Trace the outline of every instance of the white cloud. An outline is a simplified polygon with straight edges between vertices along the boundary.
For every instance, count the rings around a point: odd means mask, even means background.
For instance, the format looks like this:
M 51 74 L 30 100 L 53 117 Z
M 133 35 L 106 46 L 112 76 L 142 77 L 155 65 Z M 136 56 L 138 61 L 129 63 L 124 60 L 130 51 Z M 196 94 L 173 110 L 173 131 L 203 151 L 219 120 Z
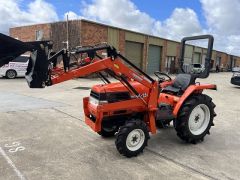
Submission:
M 0 5 L 1 3 L 0 10 L 0 20 L 1 18 L 0 25 L 0 32 L 2 32 L 8 34 L 8 29 L 11 27 L 25 25 L 39 23 L 44 23 L 48 22 L 57 21 L 58 20 L 58 16 L 53 6 L 45 1 L 43 0 L 36 0 L 27 5 L 27 10 L 22 10 L 20 7 L 20 3 L 23 1 L 15 0 L 0 0 Z
M 144 12 L 142 12 L 129 0 L 112 0 L 110 4 L 108 0 L 93 0 L 91 4 L 83 3 L 82 16 L 87 19 L 103 22 L 111 25 L 120 27 L 132 30 L 156 35 L 169 38 L 176 40 L 180 40 L 183 36 L 196 34 L 197 33 L 201 33 L 202 29 L 200 23 L 196 14 L 192 9 L 186 8 L 187 9 L 177 8 L 175 9 L 170 17 L 163 22 L 161 22 L 153 18 Z
M 58 20 L 58 16 L 53 5 L 50 4 L 43 0 L 36 0 L 32 2 L 28 5 L 29 8 L 27 13 L 31 16 L 33 17 L 29 19 L 34 22 L 36 21 L 45 22 L 50 22 Z
M 226 36 L 227 35 L 238 35 L 239 33 L 240 25 L 240 21 L 237 19 L 240 13 L 240 1 L 238 0 L 230 0 L 232 1 L 226 0 L 210 0 L 212 1 L 206 0 L 200 0 L 202 4 L 202 7 L 204 11 L 205 17 L 207 21 L 208 25 L 211 30 L 222 34 Z
M 206 0 L 200 0 L 208 26 L 208 32 L 215 35 L 215 47 L 220 50 L 225 51 L 232 54 L 240 55 L 240 46 L 239 48 L 240 40 L 240 21 L 238 21 L 238 17 L 240 13 L 240 1 L 238 0 L 210 0 L 212 1 Z
M 81 16 L 78 16 L 75 12 L 71 11 L 67 12 L 64 14 L 64 20 L 67 20 L 67 15 L 68 17 L 68 19 L 71 20 L 81 19 Z
M 161 35 L 159 36 L 165 37 L 176 40 L 180 40 L 182 37 L 192 35 L 201 34 L 203 31 L 199 21 L 197 15 L 192 9 L 186 8 L 187 9 L 180 8 L 176 8 L 173 12 L 171 16 L 163 22 L 162 23 L 158 22 L 155 23 L 154 32 L 154 34 Z
M 94 1 L 90 4 L 88 4 L 84 3 L 84 7 L 82 10 L 82 16 L 87 19 L 95 20 L 110 24 L 112 25 L 129 29 L 146 33 L 151 33 L 155 20 L 145 13 L 140 11 L 130 0 L 111 0 L 111 2 L 108 1 L 110 0 L 92 0 Z

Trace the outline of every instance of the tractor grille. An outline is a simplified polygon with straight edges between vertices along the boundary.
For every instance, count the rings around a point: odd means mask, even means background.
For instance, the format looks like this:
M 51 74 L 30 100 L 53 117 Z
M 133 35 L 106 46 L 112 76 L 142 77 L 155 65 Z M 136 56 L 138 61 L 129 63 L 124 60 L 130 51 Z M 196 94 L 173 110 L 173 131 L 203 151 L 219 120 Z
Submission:
M 119 92 L 103 93 L 99 93 L 92 91 L 91 90 L 90 96 L 100 101 L 108 101 L 108 103 L 112 103 L 121 101 L 126 100 L 132 99 L 131 98 L 129 92 Z
M 99 99 L 100 97 L 99 93 L 97 93 L 93 91 L 91 91 L 90 96 L 94 97 L 95 99 Z
M 130 96 L 129 92 L 115 92 L 113 93 L 108 93 L 107 95 L 107 99 L 109 103 L 112 103 L 125 100 L 129 100 L 130 98 Z
M 99 93 L 92 91 L 91 90 L 90 96 L 91 96 L 98 100 L 102 101 L 106 101 L 107 97 L 106 99 L 106 94 L 104 93 Z

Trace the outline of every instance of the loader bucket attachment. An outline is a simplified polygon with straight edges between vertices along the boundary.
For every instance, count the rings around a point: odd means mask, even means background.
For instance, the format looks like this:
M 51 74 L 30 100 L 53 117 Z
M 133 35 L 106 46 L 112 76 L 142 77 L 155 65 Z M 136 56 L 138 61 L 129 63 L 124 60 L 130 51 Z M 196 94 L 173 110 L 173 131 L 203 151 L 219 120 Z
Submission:
M 8 36 L 0 33 L 0 67 L 4 65 L 5 64 L 7 64 L 12 60 L 30 50 L 31 54 L 31 55 L 27 69 L 26 76 L 25 76 L 27 81 L 30 88 L 41 88 L 45 87 L 46 83 L 49 83 L 48 79 L 49 75 L 48 66 L 49 68 L 48 55 L 48 54 L 52 48 L 53 44 L 49 41 L 41 41 L 27 42 L 23 42 Z
M 23 42 L 8 36 L 0 33 L 0 67 L 4 65 L 9 63 L 9 62 L 22 54 L 23 54 L 28 51 L 31 51 L 32 48 L 30 44 L 27 44 Z
M 30 60 L 28 65 L 27 70 L 25 77 L 27 81 L 30 88 L 43 88 L 47 85 L 50 85 L 50 80 L 49 75 L 50 77 L 49 66 L 49 62 L 48 57 L 49 51 L 52 47 L 52 43 L 48 41 L 43 41 L 41 42 L 33 42 L 30 44 L 34 45 L 34 49 L 31 54 Z

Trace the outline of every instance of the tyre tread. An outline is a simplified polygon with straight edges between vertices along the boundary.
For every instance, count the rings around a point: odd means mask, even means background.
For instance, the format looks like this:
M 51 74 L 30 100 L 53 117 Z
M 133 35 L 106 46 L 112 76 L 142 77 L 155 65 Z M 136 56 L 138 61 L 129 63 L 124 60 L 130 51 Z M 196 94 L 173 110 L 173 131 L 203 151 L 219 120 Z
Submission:
M 139 155 L 138 154 L 143 152 L 143 150 L 147 144 L 149 138 L 150 138 L 147 125 L 146 124 L 146 123 L 140 120 L 129 120 L 131 121 L 127 121 L 124 126 L 120 127 L 119 131 L 117 134 L 116 140 L 115 143 L 117 149 L 119 153 L 129 158 L 135 156 Z M 127 135 L 134 129 L 138 129 L 136 128 L 140 128 L 144 131 L 145 135 L 146 138 L 144 143 L 140 149 L 136 151 L 131 151 L 127 149 L 126 145 L 126 141 Z
M 178 120 L 177 118 L 175 128 L 177 132 L 177 136 L 184 141 L 188 142 L 189 143 L 195 144 L 199 142 L 204 140 L 204 137 L 209 133 L 210 135 L 210 129 L 214 124 L 213 125 L 213 120 L 216 115 L 214 108 L 217 106 L 212 102 L 212 98 L 204 94 L 197 94 L 188 98 L 188 99 L 183 105 L 179 113 Z M 196 136 L 192 134 L 189 130 L 188 125 L 188 119 L 192 109 L 197 105 L 198 105 L 199 102 L 204 102 L 208 105 L 210 112 L 210 120 L 209 125 L 205 131 L 201 134 Z

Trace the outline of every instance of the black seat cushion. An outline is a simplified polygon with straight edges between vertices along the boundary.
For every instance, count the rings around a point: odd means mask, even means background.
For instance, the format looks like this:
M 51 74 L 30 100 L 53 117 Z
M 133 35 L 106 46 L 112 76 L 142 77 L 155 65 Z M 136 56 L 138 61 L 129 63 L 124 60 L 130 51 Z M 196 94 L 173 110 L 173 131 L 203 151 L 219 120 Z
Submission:
M 162 92 L 167 92 L 165 93 L 170 92 L 171 92 L 175 94 L 179 92 L 180 92 L 181 89 L 180 88 L 176 88 L 172 86 L 167 86 L 166 88 L 162 89 Z
M 179 94 L 180 92 L 184 92 L 190 85 L 195 84 L 195 79 L 192 75 L 188 74 L 178 74 L 175 79 L 172 85 L 168 86 L 161 91 L 164 92 L 170 92 L 175 94 Z

